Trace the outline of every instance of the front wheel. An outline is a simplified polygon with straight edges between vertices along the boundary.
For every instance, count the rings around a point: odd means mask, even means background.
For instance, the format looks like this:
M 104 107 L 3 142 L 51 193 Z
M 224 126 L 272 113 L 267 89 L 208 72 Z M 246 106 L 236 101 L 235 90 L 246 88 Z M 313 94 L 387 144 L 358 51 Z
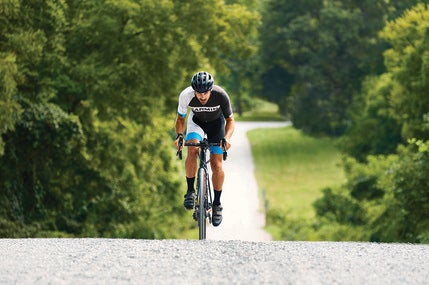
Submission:
M 198 172 L 198 208 L 199 208 L 198 215 L 199 237 L 200 241 L 206 239 L 206 212 L 205 201 L 207 189 L 206 188 L 207 183 L 206 182 L 207 177 L 206 175 L 206 171 L 204 168 L 200 168 Z

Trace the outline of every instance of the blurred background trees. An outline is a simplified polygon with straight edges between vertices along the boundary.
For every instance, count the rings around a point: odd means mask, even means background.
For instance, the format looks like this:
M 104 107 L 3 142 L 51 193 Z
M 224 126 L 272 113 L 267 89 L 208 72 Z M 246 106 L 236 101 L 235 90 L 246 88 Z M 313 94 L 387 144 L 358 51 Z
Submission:
M 266 1 L 262 13 L 262 23 L 260 27 L 261 95 L 278 104 L 280 108 L 292 121 L 295 127 L 313 136 L 324 136 L 339 137 L 339 146 L 345 156 L 343 165 L 348 182 L 339 189 L 323 189 L 323 197 L 314 202 L 318 220 L 310 226 L 320 239 L 390 241 L 428 242 L 428 209 L 424 206 L 428 198 L 428 178 L 423 178 L 423 173 L 427 173 L 428 118 L 429 110 L 427 76 L 429 72 L 427 61 L 429 35 L 427 31 L 429 20 L 427 1 L 299 1 Z
M 329 208 L 325 202 L 330 199 L 338 201 L 346 197 L 349 205 L 356 204 L 360 206 L 364 213 L 362 234 L 359 239 L 378 241 L 429 242 L 429 233 L 427 229 L 429 221 L 429 210 L 427 206 L 429 199 L 428 159 L 429 111 L 428 82 L 426 77 L 429 73 L 427 56 L 429 49 L 427 27 L 429 20 L 429 10 L 426 4 L 419 4 L 407 10 L 402 16 L 388 22 L 379 35 L 389 46 L 383 53 L 386 70 L 382 74 L 367 77 L 361 94 L 355 98 L 351 126 L 342 139 L 344 152 L 349 157 L 344 165 L 348 181 L 341 189 L 336 189 L 330 197 L 326 195 L 315 204 L 321 217 L 331 216 L 327 221 L 326 225 L 338 222 L 339 213 L 332 215 L 342 203 L 331 203 Z M 351 227 L 357 226 L 352 223 Z
M 154 238 L 177 237 L 189 226 L 179 221 L 184 213 L 181 209 L 182 169 L 176 160 L 171 142 L 178 94 L 189 82 L 193 73 L 202 69 L 210 71 L 229 92 L 238 115 L 252 108 L 257 97 L 276 103 L 284 117 L 291 120 L 296 128 L 310 135 L 336 137 L 343 154 L 347 183 L 338 189 L 324 189 L 322 198 L 315 203 L 317 222 L 312 229 L 328 240 L 338 237 L 365 240 L 427 242 L 429 221 L 427 176 L 429 123 L 428 70 L 428 1 L 371 1 L 331 0 L 327 1 L 245 0 L 214 1 L 130 0 L 81 1 L 67 0 L 0 0 L 0 236 L 92 236 Z
M 90 236 L 154 238 L 175 237 L 189 225 L 177 222 L 184 213 L 181 208 L 181 189 L 183 177 L 174 156 L 171 133 L 174 122 L 177 99 L 180 89 L 187 86 L 193 73 L 201 69 L 228 72 L 231 57 L 237 62 L 250 56 L 255 50 L 248 36 L 249 31 L 255 30 L 258 22 L 258 14 L 244 5 L 219 1 L 190 1 L 186 2 L 141 0 L 133 1 L 38 1 L 13 0 L 0 2 L 0 71 L 1 77 L 0 110 L 1 135 L 0 154 L 0 236 Z

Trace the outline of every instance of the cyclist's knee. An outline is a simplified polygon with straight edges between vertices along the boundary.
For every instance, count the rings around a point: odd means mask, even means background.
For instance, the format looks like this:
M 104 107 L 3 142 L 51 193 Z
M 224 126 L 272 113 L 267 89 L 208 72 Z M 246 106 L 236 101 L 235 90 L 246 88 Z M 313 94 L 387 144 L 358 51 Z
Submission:
M 212 160 L 211 163 L 211 167 L 213 172 L 219 172 L 223 171 L 222 164 L 222 160 Z
M 199 151 L 198 147 L 188 147 L 188 157 L 193 158 L 191 159 L 196 159 L 198 157 Z

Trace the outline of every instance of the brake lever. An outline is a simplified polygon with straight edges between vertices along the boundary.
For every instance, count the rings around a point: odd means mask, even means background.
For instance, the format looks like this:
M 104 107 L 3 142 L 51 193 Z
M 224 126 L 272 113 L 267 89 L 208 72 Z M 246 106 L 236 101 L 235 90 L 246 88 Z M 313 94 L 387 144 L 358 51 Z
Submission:
M 227 158 L 226 141 L 226 139 L 224 138 L 222 138 L 222 142 L 223 154 L 223 160 L 225 161 Z
M 183 137 L 180 137 L 178 143 L 179 149 L 177 151 L 176 156 L 178 156 L 179 160 L 182 160 L 182 153 L 183 141 Z

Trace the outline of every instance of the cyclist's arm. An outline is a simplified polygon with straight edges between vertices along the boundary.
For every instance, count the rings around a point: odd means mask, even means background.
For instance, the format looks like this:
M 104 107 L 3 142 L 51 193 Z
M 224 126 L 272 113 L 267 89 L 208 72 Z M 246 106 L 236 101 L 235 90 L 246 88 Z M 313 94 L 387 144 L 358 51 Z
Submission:
M 182 115 L 177 114 L 176 120 L 175 127 L 176 134 L 183 134 L 185 130 L 185 117 L 181 116 Z
M 225 139 L 229 141 L 231 138 L 235 128 L 235 123 L 232 109 L 230 101 L 228 94 L 225 91 L 223 96 L 222 99 L 221 107 L 223 115 L 226 121 L 225 130 Z
M 227 141 L 227 148 L 228 150 L 231 145 L 230 142 L 230 140 L 233 134 L 235 127 L 235 122 L 234 117 L 232 114 L 231 116 L 225 119 L 226 120 L 225 131 L 225 138 Z
M 177 114 L 175 126 L 176 136 L 175 142 L 176 149 L 180 151 L 182 149 L 182 145 L 179 146 L 179 144 L 183 143 L 183 139 L 184 135 L 183 135 L 185 128 L 185 117 L 184 117 L 179 114 Z M 182 139 L 181 143 L 179 143 L 180 138 L 182 138 Z
M 179 97 L 179 101 L 177 110 L 177 114 L 175 128 L 176 134 L 184 134 L 185 129 L 185 119 L 187 115 L 190 101 L 195 97 L 194 92 L 191 86 L 189 86 L 180 93 Z

